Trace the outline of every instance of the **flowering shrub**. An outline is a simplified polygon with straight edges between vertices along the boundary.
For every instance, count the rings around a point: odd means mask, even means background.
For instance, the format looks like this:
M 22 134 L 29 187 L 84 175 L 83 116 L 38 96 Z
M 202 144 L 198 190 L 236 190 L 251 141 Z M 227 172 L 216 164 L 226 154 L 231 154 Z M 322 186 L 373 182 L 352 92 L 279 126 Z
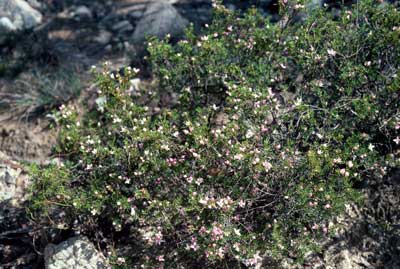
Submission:
M 186 39 L 173 46 L 166 40 L 152 39 L 149 44 L 150 60 L 158 87 L 149 91 L 132 88 L 130 82 L 139 70 L 127 68 L 121 73 L 112 73 L 105 64 L 104 70 L 96 74 L 99 87 L 98 110 L 87 113 L 82 119 L 73 107 L 62 107 L 58 119 L 62 126 L 58 150 L 65 158 L 63 165 L 33 170 L 32 209 L 44 211 L 51 217 L 55 209 L 62 210 L 66 217 L 62 221 L 98 238 L 127 238 L 136 248 L 130 259 L 112 259 L 117 264 L 128 262 L 128 268 L 139 264 L 147 268 L 199 268 L 225 268 L 254 267 L 265 254 L 275 258 L 291 257 L 300 261 L 306 252 L 316 249 L 315 240 L 330 233 L 329 219 L 343 211 L 344 204 L 358 199 L 353 184 L 363 179 L 385 176 L 392 167 L 399 165 L 400 124 L 399 103 L 400 12 L 391 5 L 379 6 L 369 1 L 360 2 L 358 11 L 344 10 L 336 17 L 323 10 L 316 11 L 300 23 L 272 24 L 252 10 L 240 18 L 218 4 L 214 22 L 197 38 L 189 28 Z

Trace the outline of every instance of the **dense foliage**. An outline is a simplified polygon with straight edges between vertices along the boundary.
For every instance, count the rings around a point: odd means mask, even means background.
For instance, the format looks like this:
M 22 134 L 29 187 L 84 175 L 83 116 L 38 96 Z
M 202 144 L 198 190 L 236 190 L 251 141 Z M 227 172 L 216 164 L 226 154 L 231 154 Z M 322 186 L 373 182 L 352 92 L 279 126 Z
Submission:
M 99 90 L 98 109 L 80 117 L 73 107 L 62 107 L 58 120 L 62 126 L 58 150 L 64 161 L 62 165 L 51 165 L 44 169 L 35 168 L 31 210 L 52 216 L 52 212 L 62 210 L 65 215 L 64 222 L 68 227 L 74 220 L 78 229 L 109 238 L 118 235 L 136 242 L 136 252 L 127 263 L 153 268 L 160 265 L 169 268 L 220 268 L 253 267 L 265 255 L 277 258 L 290 256 L 300 261 L 306 252 L 316 249 L 313 241 L 330 233 L 329 219 L 343 211 L 345 205 L 358 197 L 352 185 L 366 178 L 383 177 L 394 167 L 399 165 L 400 123 L 399 97 L 400 13 L 393 5 L 379 5 L 369 1 L 361 1 L 356 10 L 342 10 L 336 16 L 324 10 L 317 10 L 301 21 L 292 20 L 293 13 L 279 24 L 273 24 L 253 10 L 240 17 L 220 5 L 216 5 L 214 22 L 197 38 L 189 28 L 185 39 L 172 46 L 167 40 L 151 40 L 149 44 L 150 60 L 158 87 L 141 91 L 130 84 L 137 70 L 128 68 L 119 73 L 111 72 L 106 64 L 103 71 L 96 73 Z M 296 6 L 289 11 L 294 13 L 302 6 Z

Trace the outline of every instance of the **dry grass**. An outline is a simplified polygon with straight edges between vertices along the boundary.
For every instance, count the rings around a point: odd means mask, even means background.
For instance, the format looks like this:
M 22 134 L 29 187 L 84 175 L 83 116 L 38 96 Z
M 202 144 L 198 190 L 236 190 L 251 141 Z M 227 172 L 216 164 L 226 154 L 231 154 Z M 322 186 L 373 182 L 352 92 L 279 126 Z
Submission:
M 40 116 L 78 96 L 80 89 L 80 82 L 78 77 L 70 71 L 63 70 L 59 70 L 50 74 L 39 71 L 34 73 L 22 74 L 11 84 L 0 92 L 0 119 L 9 119 L 13 118 L 28 119 L 34 117 Z

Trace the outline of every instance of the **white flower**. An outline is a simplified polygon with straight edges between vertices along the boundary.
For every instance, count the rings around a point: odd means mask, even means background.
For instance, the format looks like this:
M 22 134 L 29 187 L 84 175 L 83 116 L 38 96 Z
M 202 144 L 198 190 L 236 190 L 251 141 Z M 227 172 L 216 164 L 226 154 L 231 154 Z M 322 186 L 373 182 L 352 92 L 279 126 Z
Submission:
M 373 151 L 375 147 L 374 145 L 370 144 L 369 143 L 368 149 L 371 151 Z
M 131 210 L 130 214 L 131 216 L 135 216 L 136 214 L 135 208 L 132 207 Z
M 257 156 L 253 161 L 253 165 L 255 165 L 259 163 L 260 161 L 260 160 Z
M 118 257 L 117 259 L 117 263 L 120 264 L 120 265 L 125 263 L 126 262 L 125 258 L 121 257 Z
M 163 146 L 162 144 L 160 148 L 163 150 L 169 151 L 170 149 L 168 145 L 167 144 L 163 144 Z
M 336 51 L 332 49 L 328 49 L 327 52 L 329 55 L 334 57 L 335 55 L 336 57 L 337 52 Z
M 207 196 L 204 200 L 203 198 L 199 200 L 199 203 L 203 205 L 206 205 L 208 203 L 208 199 Z
M 396 145 L 400 144 L 400 139 L 397 135 L 396 139 L 393 139 L 393 140 L 396 144 Z
M 303 99 L 300 98 L 296 99 L 296 100 L 294 104 L 296 106 L 300 106 L 302 104 L 302 100 Z
M 272 168 L 272 164 L 270 162 L 266 161 L 264 161 L 263 164 L 264 167 L 267 172 Z
M 246 134 L 246 138 L 248 139 L 254 136 L 254 132 L 250 129 L 249 129 Z
M 199 185 L 203 182 L 203 178 L 199 177 L 201 178 L 197 178 L 195 183 L 198 185 Z
M 243 157 L 243 154 L 239 154 L 241 153 L 238 154 L 237 153 L 234 157 L 235 160 L 239 160 L 243 159 L 244 155 Z

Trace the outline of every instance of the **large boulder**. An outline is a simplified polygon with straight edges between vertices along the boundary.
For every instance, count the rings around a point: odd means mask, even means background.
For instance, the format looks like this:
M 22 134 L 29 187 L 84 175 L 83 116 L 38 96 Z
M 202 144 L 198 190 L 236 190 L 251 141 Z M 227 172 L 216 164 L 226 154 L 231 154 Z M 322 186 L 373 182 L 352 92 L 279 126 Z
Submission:
M 105 259 L 96 249 L 92 243 L 85 237 L 79 236 L 69 239 L 57 245 L 51 244 L 46 246 L 44 254 L 45 256 L 45 268 L 48 269 L 105 269 L 110 268 Z
M 167 1 L 163 1 L 159 2 L 150 2 L 147 6 L 146 10 L 141 18 L 137 24 L 133 36 L 133 43 L 141 43 L 146 40 L 146 36 L 155 36 L 160 38 L 164 38 L 168 34 L 170 34 L 172 38 L 177 38 L 181 37 L 185 29 L 189 23 L 186 19 L 182 17 L 172 4 Z
M 0 0 L 0 37 L 6 33 L 18 30 L 28 29 L 34 27 L 42 22 L 42 14 L 38 11 L 30 6 L 26 1 L 20 0 Z

